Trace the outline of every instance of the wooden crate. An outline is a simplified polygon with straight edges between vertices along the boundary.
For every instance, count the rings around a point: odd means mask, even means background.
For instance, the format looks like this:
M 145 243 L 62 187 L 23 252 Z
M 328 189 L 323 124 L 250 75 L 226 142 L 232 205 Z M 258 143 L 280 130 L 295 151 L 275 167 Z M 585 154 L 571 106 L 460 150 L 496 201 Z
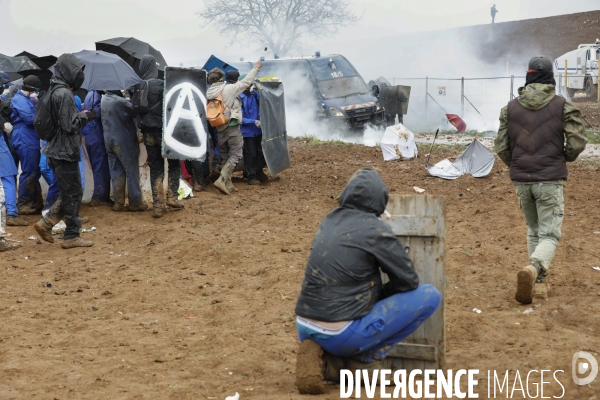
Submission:
M 405 195 L 391 194 L 386 210 L 391 216 L 382 215 L 381 218 L 391 226 L 394 232 L 408 250 L 408 254 L 413 262 L 421 284 L 429 283 L 436 287 L 443 299 L 437 311 L 421 325 L 414 333 L 401 343 L 397 344 L 388 356 L 394 358 L 394 365 L 396 369 L 406 369 L 408 374 L 413 369 L 445 369 L 445 342 L 444 305 L 446 280 L 444 263 L 445 251 L 445 235 L 446 215 L 445 200 L 444 196 Z M 384 283 L 388 281 L 387 275 L 383 274 Z

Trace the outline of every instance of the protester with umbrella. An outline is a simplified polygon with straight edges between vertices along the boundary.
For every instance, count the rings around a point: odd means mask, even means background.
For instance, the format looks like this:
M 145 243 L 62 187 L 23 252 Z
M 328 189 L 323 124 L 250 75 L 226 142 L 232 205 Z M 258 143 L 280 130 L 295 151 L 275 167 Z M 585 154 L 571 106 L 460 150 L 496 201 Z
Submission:
M 164 160 L 161 152 L 163 120 L 163 104 L 164 82 L 158 78 L 158 69 L 154 55 L 145 55 L 142 59 L 140 65 L 141 78 L 148 81 L 149 86 L 148 99 L 149 112 L 139 115 L 138 125 L 142 132 L 148 156 L 147 160 L 150 170 L 151 185 L 153 198 L 153 217 L 158 218 L 162 217 L 166 211 L 163 186 L 164 174 Z M 168 159 L 168 191 L 166 205 L 178 209 L 184 208 L 183 202 L 178 199 L 178 191 L 181 172 L 180 160 Z
M 41 188 L 39 181 L 41 174 L 39 166 L 40 160 L 40 141 L 33 124 L 36 111 L 30 98 L 36 97 L 40 89 L 41 81 L 35 76 L 28 76 L 23 81 L 22 87 L 11 100 L 12 113 L 11 118 L 14 128 L 12 135 L 12 144 L 18 156 L 22 173 L 19 177 L 18 202 L 19 214 L 33 214 L 40 211 L 43 207 Z
M 90 90 L 87 95 L 84 103 L 87 109 L 96 111 L 96 119 L 85 126 L 82 131 L 82 135 L 84 138 L 84 143 L 89 159 L 93 174 L 94 188 L 91 200 L 89 204 L 91 207 L 102 206 L 113 206 L 114 202 L 110 200 L 110 179 L 109 162 L 104 139 L 103 127 L 101 117 L 101 108 L 102 92 L 95 90 Z
M 159 78 L 162 78 L 164 69 L 167 65 L 165 60 L 160 51 L 157 50 L 149 44 L 132 37 L 119 37 L 117 38 L 109 39 L 102 41 L 96 43 L 96 49 L 117 55 L 127 62 L 141 78 L 143 73 L 141 70 L 141 60 L 145 55 L 149 55 L 153 56 L 159 71 Z
M 19 217 L 17 205 L 16 178 L 18 172 L 8 145 L 9 142 L 6 135 L 12 131 L 12 125 L 8 122 L 0 114 L 0 251 L 18 247 L 17 243 L 9 242 L 3 239 L 3 235 L 5 232 L 5 226 L 25 226 L 29 224 Z M 0 78 L 0 84 L 4 81 Z
M 80 88 L 84 81 L 84 63 L 72 54 L 64 54 L 59 57 L 54 69 L 55 78 L 51 86 L 49 94 L 49 105 L 55 112 L 41 108 L 37 111 L 49 112 L 51 116 L 53 125 L 57 128 L 43 150 L 56 175 L 60 190 L 59 197 L 46 215 L 35 224 L 35 228 L 42 238 L 50 243 L 54 242 L 52 235 L 52 227 L 65 217 L 66 227 L 62 247 L 66 249 L 78 247 L 92 247 L 94 242 L 80 238 L 81 222 L 79 216 L 79 210 L 83 194 L 83 190 L 80 183 L 80 174 L 78 164 L 80 157 L 81 138 L 80 133 L 82 128 L 96 117 L 93 110 L 81 114 L 77 112 L 73 92 Z M 47 105 L 42 101 L 38 107 L 43 107 Z

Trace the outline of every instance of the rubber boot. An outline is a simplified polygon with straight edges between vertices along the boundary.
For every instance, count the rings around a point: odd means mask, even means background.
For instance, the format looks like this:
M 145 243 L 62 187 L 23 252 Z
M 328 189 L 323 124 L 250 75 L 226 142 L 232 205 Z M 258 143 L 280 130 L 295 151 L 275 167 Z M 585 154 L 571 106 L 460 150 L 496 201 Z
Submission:
M 186 207 L 185 206 L 182 200 L 179 200 L 177 195 L 168 195 L 167 198 L 166 205 L 170 207 L 178 209 L 182 209 Z
M 43 240 L 44 240 L 50 243 L 54 243 L 54 239 L 52 235 L 52 228 L 54 225 L 49 221 L 44 218 L 43 218 L 34 224 L 35 231 L 36 230 Z
M 166 214 L 166 208 L 163 206 L 155 206 L 153 207 L 152 216 L 155 218 L 160 218 Z
M 129 205 L 128 207 L 128 211 L 133 212 L 142 212 L 147 210 L 148 209 L 148 205 L 142 202 L 138 205 Z
M 13 241 L 9 241 L 4 238 L 0 238 L 0 252 L 17 249 L 18 248 L 22 245 L 18 242 Z
M 77 238 L 69 239 L 65 239 L 61 244 L 62 248 L 65 249 L 75 248 L 82 247 L 92 247 L 94 243 L 90 240 L 86 240 L 80 237 L 75 237 Z
M 232 163 L 227 162 L 221 170 L 221 174 L 217 180 L 213 184 L 213 186 L 226 195 L 231 194 L 227 187 L 227 183 L 231 176 L 235 167 Z
M 541 275 L 537 277 L 536 282 L 534 286 L 533 293 L 534 298 L 543 299 L 545 300 L 548 299 L 550 288 L 547 275 Z
M 18 216 L 8 216 L 7 218 L 6 225 L 9 226 L 28 226 L 29 224 L 28 222 Z
M 522 270 L 518 272 L 517 277 L 517 290 L 515 298 L 519 303 L 524 304 L 531 304 L 533 297 L 533 289 L 537 278 L 540 271 L 540 267 L 535 263 L 531 262 L 526 266 Z
M 269 181 L 269 179 L 268 174 L 267 176 L 261 168 L 256 174 L 256 178 L 259 182 L 264 183 Z
M 38 213 L 40 213 L 36 209 L 31 207 L 31 205 L 27 204 L 28 205 L 23 205 L 18 207 L 18 213 L 21 215 L 32 215 Z
M 296 372 L 296 385 L 300 394 L 307 394 L 316 395 L 325 393 L 325 381 L 323 380 L 324 358 L 324 352 L 319 344 L 309 339 L 306 339 L 300 343 L 297 357 Z
M 231 193 L 235 192 L 239 192 L 238 191 L 237 187 L 236 189 L 232 182 L 231 177 L 229 177 L 229 178 L 226 182 L 226 186 L 227 190 Z
M 325 381 L 327 381 L 339 384 L 340 382 L 340 370 L 345 369 L 345 361 L 343 357 L 337 356 L 324 352 L 324 360 L 323 377 Z

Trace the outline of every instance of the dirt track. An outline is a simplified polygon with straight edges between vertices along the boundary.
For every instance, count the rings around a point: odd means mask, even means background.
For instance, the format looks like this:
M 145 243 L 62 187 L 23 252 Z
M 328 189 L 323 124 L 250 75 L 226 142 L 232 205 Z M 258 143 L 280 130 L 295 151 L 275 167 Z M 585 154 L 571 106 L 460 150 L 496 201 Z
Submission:
M 552 298 L 535 304 L 532 314 L 513 300 L 515 273 L 527 259 L 525 241 L 526 229 L 505 169 L 498 161 L 490 177 L 479 179 L 464 177 L 453 182 L 425 177 L 422 161 L 383 163 L 379 149 L 353 145 L 339 147 L 332 144 L 313 146 L 301 140 L 290 141 L 293 168 L 281 174 L 281 179 L 266 186 L 252 187 L 238 182 L 240 193 L 227 197 L 208 192 L 186 202 L 186 210 L 170 213 L 158 222 L 149 214 L 116 214 L 105 208 L 81 208 L 97 231 L 83 235 L 96 241 L 94 248 L 65 251 L 58 246 L 26 239 L 35 233 L 32 227 L 8 229 L 24 246 L 21 250 L 0 254 L 2 283 L 0 309 L 0 399 L 95 399 L 102 398 L 195 399 L 222 399 L 239 391 L 242 399 L 301 399 L 294 386 L 296 339 L 294 308 L 311 242 L 320 220 L 336 205 L 335 198 L 357 168 L 368 166 L 379 170 L 392 193 L 413 193 L 413 185 L 426 189 L 426 194 L 445 194 L 448 206 L 446 316 L 448 368 L 480 368 L 480 389 L 487 387 L 484 370 L 560 369 L 569 399 L 592 399 L 600 385 L 575 387 L 570 377 L 571 358 L 575 351 L 586 350 L 597 355 L 600 350 L 600 273 L 591 268 L 600 264 L 600 211 L 598 165 L 587 161 L 574 164 L 566 191 L 564 237 L 551 270 Z M 339 390 L 333 384 L 328 395 L 309 398 L 339 399 Z M 545 395 L 561 393 L 557 384 L 546 387 Z M 434 153 L 436 161 L 450 154 Z M 471 311 L 474 307 L 484 310 L 480 315 Z

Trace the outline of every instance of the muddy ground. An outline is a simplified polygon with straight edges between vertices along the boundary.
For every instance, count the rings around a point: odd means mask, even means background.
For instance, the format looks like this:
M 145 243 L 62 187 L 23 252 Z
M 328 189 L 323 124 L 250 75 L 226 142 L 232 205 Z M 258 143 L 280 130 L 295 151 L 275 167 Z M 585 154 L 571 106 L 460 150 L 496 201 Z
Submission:
M 96 232 L 82 234 L 96 242 L 92 249 L 63 250 L 59 244 L 38 243 L 27 238 L 36 234 L 33 227 L 9 228 L 13 239 L 22 240 L 23 248 L 0 255 L 0 399 L 222 399 L 239 391 L 242 399 L 339 399 L 339 390 L 333 383 L 325 396 L 301 397 L 294 386 L 297 347 L 294 308 L 311 242 L 320 221 L 337 204 L 335 199 L 356 169 L 369 166 L 379 170 L 392 193 L 414 193 L 413 185 L 426 189 L 425 194 L 444 195 L 447 203 L 446 298 L 447 369 L 480 369 L 479 398 L 486 398 L 487 370 L 511 371 L 511 385 L 517 369 L 522 375 L 533 369 L 564 370 L 557 375 L 566 390 L 566 399 L 596 399 L 600 389 L 600 381 L 579 388 L 571 379 L 571 358 L 576 351 L 585 350 L 600 358 L 600 272 L 591 268 L 600 265 L 600 166 L 596 161 L 583 160 L 571 165 L 565 198 L 564 236 L 551 269 L 552 297 L 546 301 L 536 301 L 530 314 L 513 299 L 516 273 L 526 262 L 526 229 L 506 169 L 498 160 L 491 175 L 485 178 L 464 177 L 452 182 L 426 176 L 422 159 L 384 163 L 379 149 L 356 145 L 312 144 L 307 140 L 290 140 L 292 168 L 280 174 L 280 179 L 264 186 L 248 186 L 238 181 L 239 193 L 226 197 L 211 191 L 186 201 L 186 208 L 155 221 L 149 212 L 117 214 L 106 208 L 81 207 Z M 561 396 L 561 389 L 551 377 L 543 395 Z M 457 149 L 435 150 L 432 161 L 459 154 Z M 38 218 L 25 216 L 31 224 Z

